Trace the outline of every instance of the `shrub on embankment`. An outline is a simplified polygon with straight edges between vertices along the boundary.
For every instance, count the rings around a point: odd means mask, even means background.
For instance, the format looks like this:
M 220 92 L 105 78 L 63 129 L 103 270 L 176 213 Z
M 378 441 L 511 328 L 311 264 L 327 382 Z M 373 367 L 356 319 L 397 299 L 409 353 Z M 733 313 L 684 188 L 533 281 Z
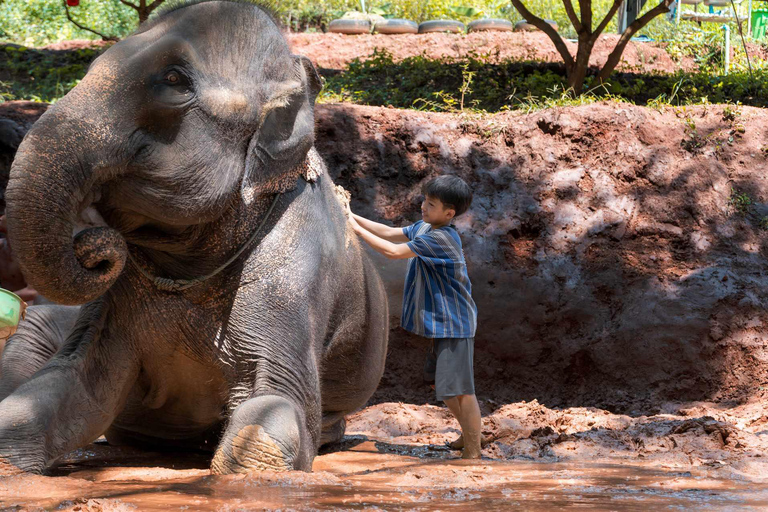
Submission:
M 493 112 L 508 109 L 526 109 L 549 100 L 560 100 L 567 89 L 564 66 L 556 63 L 508 61 L 496 62 L 487 55 L 470 55 L 464 59 L 451 58 L 431 59 L 421 56 L 408 57 L 396 62 L 387 51 L 377 51 L 371 59 L 355 59 L 344 71 L 329 77 L 324 93 L 327 97 L 361 104 L 442 111 L 458 110 L 463 107 Z M 743 104 L 762 107 L 768 105 L 768 70 L 757 70 L 753 80 L 747 72 L 737 72 L 726 75 L 716 75 L 706 71 L 689 72 L 679 71 L 674 74 L 614 73 L 609 84 L 596 86 L 588 80 L 590 91 L 587 96 L 595 99 L 610 98 L 643 105 L 649 102 L 675 104 L 720 103 L 739 102 Z

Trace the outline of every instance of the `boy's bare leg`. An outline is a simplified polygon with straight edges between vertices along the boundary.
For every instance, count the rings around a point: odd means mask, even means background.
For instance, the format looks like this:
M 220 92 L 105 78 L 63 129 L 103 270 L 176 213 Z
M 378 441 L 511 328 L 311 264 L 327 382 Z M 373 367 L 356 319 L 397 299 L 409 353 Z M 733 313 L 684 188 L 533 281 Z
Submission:
M 462 429 L 462 434 L 461 438 L 464 446 L 462 458 L 469 459 L 481 458 L 481 416 L 478 402 L 475 395 L 472 395 L 462 395 L 450 398 L 444 401 L 448 407 L 457 419 Z

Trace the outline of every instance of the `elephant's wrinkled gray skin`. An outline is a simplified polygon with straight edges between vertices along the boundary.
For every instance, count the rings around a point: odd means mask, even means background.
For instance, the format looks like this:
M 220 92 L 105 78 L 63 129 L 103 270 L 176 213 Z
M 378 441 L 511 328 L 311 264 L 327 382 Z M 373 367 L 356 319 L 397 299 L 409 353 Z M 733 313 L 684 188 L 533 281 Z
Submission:
M 22 384 L 33 376 L 44 364 L 48 362 L 64 343 L 71 332 L 80 310 L 79 306 L 67 306 L 52 305 L 48 306 L 32 306 L 27 309 L 25 321 L 20 324 L 17 333 L 11 337 L 4 349 L 0 363 L 0 402 L 8 396 Z
M 97 58 L 83 81 L 39 120 L 22 143 L 13 166 L 7 195 L 9 235 L 30 283 L 57 303 L 83 304 L 73 328 L 57 353 L 35 374 L 0 402 L 0 472 L 42 471 L 58 457 L 89 442 L 105 432 L 110 443 L 213 449 L 212 471 L 219 474 L 260 469 L 310 469 L 319 444 L 343 436 L 344 414 L 362 406 L 378 384 L 386 358 L 387 304 L 380 278 L 355 238 L 347 233 L 345 216 L 327 174 L 310 183 L 301 174 L 322 173 L 322 163 L 313 148 L 313 103 L 321 84 L 309 60 L 292 55 L 272 19 L 253 4 L 210 0 L 170 10 Z M 153 275 L 178 279 L 205 276 L 235 254 L 266 217 L 263 232 L 236 262 L 204 283 L 180 292 L 161 291 L 139 272 L 137 265 Z M 40 335 L 22 345 L 41 348 L 58 344 L 53 330 L 38 329 Z M 272 215 L 264 214 L 279 192 Z

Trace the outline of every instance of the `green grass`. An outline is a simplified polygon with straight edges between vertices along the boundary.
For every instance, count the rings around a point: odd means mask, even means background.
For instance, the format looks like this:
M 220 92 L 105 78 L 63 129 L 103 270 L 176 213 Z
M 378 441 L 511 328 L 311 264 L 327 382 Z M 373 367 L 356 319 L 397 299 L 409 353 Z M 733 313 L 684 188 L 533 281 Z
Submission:
M 44 51 L 11 45 L 4 46 L 0 45 L 0 100 L 10 100 L 21 99 L 46 102 L 54 102 L 75 87 L 85 74 L 90 63 L 101 51 L 94 49 L 83 49 L 75 51 Z

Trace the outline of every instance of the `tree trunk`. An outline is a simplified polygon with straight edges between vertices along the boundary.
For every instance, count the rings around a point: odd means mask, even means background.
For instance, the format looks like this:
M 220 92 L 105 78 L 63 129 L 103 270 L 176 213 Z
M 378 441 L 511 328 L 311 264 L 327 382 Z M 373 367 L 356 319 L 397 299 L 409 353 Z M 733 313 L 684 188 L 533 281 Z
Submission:
M 568 78 L 567 82 L 569 87 L 573 90 L 574 94 L 578 95 L 582 93 L 585 79 L 589 64 L 589 60 L 594 43 L 590 38 L 588 34 L 580 35 L 576 57 L 572 69 L 568 71 Z

